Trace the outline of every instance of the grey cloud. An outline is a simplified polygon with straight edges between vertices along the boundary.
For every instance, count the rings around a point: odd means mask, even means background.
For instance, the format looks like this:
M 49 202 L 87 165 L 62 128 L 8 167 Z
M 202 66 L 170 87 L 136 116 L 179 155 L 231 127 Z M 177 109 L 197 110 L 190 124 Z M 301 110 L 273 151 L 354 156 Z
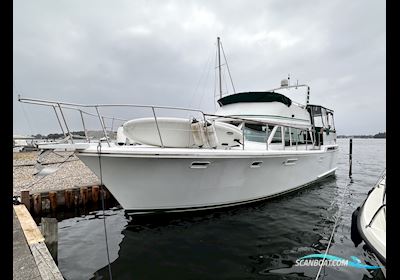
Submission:
M 58 1 L 29 1 L 15 0 L 14 5 L 14 71 L 14 133 L 22 134 L 58 132 L 56 118 L 25 104 L 21 105 L 16 100 L 17 91 L 24 96 L 62 100 L 80 103 L 153 103 L 161 105 L 199 107 L 208 112 L 213 112 L 215 42 L 217 35 L 221 37 L 237 91 L 265 90 L 279 85 L 279 81 L 289 73 L 301 83 L 308 83 L 311 87 L 311 103 L 319 103 L 335 110 L 336 124 L 339 134 L 372 134 L 386 129 L 385 106 L 386 49 L 385 3 L 380 1 L 233 1 Z

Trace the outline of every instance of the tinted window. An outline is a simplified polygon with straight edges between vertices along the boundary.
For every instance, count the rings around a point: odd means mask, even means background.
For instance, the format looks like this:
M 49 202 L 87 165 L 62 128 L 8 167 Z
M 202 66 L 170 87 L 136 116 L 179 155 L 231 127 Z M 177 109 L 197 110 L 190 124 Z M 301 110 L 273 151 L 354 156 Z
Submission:
M 255 124 L 251 124 L 247 123 L 245 124 L 244 135 L 246 140 L 250 141 L 261 142 L 266 143 L 267 132 L 266 131 L 267 127 L 265 125 Z M 271 133 L 272 127 L 268 125 L 268 137 Z
M 282 142 L 282 138 L 281 127 L 279 126 L 276 131 L 272 139 L 271 143 L 280 143 Z

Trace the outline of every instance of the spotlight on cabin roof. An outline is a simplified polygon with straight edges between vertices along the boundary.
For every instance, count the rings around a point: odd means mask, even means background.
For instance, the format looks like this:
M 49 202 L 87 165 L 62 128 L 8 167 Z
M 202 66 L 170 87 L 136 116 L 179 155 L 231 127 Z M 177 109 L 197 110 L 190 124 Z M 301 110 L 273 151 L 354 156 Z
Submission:
M 289 84 L 288 79 L 285 79 L 281 80 L 281 87 L 287 87 Z

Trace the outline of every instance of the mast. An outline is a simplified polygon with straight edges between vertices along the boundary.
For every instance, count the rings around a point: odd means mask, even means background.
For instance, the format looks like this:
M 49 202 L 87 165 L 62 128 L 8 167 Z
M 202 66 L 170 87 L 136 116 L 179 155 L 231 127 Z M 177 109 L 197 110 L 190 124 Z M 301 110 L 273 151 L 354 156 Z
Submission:
M 219 86 L 220 94 L 220 98 L 222 98 L 222 88 L 221 73 L 221 69 L 220 52 L 220 37 L 217 37 L 217 43 L 218 49 L 217 47 L 218 53 L 218 61 L 219 77 Z

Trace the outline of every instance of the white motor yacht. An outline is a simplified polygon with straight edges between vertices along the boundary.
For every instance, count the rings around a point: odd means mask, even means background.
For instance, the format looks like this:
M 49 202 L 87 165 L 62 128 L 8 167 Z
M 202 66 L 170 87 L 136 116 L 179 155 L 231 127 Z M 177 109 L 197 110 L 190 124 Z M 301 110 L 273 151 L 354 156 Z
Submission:
M 219 107 L 213 114 L 206 114 L 202 110 L 149 105 L 123 104 L 79 104 L 18 97 L 21 102 L 48 106 L 53 108 L 68 143 L 46 144 L 40 145 L 40 149 L 74 150 L 79 158 L 96 174 L 125 210 L 135 213 L 189 211 L 232 206 L 266 199 L 300 189 L 335 173 L 338 150 L 333 115 L 333 111 L 322 106 L 309 104 L 310 87 L 306 85 L 290 85 L 287 80 L 283 80 L 281 87 L 267 91 L 234 93 L 226 96 L 221 95 L 218 101 Z M 89 140 L 85 143 L 75 143 L 70 133 L 63 111 L 68 109 L 76 110 L 80 113 L 84 130 L 86 132 L 84 117 L 88 115 L 96 116 L 104 133 L 103 141 L 94 142 Z M 129 119 L 120 119 L 122 124 L 115 133 L 116 139 L 111 139 L 110 134 L 105 125 L 105 117 L 99 111 L 106 107 L 111 108 L 149 109 L 153 117 Z M 300 88 L 307 88 L 303 104 L 293 101 L 279 91 Z M 169 111 L 191 112 L 194 116 L 187 118 L 178 118 L 159 114 L 160 111 Z M 87 112 L 91 108 L 95 113 Z

